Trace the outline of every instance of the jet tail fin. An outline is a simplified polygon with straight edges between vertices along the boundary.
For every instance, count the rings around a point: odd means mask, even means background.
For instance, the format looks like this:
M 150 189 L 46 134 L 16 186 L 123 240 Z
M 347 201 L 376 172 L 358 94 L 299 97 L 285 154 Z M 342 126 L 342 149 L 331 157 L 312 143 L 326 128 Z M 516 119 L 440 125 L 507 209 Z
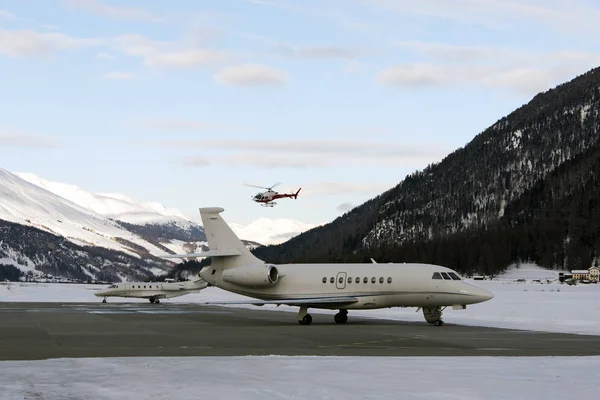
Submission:
M 301 189 L 300 187 L 297 192 L 293 195 L 294 199 L 297 199 L 297 197 Z
M 214 252 L 220 255 L 212 256 L 225 261 L 224 267 L 228 267 L 260 265 L 265 263 L 253 255 L 243 242 L 237 236 L 219 214 L 225 210 L 219 207 L 199 208 L 209 248 L 209 253 Z M 234 255 L 230 253 L 238 253 Z M 223 252 L 223 254 L 218 253 Z
M 172 254 L 160 256 L 163 258 L 181 258 L 183 259 L 192 258 L 213 257 L 212 265 L 218 265 L 224 268 L 243 266 L 261 265 L 265 263 L 253 255 L 243 242 L 241 241 L 219 214 L 225 210 L 219 207 L 199 208 L 205 233 L 207 239 L 209 250 L 205 252 L 182 254 Z

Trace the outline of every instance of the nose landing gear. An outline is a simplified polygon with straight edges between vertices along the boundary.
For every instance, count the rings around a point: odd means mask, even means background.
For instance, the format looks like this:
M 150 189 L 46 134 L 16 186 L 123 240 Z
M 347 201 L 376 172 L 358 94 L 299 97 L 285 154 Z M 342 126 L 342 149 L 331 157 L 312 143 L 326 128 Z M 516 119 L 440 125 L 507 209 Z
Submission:
M 442 326 L 443 322 L 442 318 L 443 310 L 441 307 L 423 307 L 423 314 L 427 322 L 436 326 Z

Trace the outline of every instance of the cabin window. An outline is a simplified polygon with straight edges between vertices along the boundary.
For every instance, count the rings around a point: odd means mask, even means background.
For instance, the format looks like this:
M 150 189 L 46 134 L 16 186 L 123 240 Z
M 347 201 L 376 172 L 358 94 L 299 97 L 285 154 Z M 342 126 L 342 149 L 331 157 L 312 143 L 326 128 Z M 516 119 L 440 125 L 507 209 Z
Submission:
M 338 281 L 340 284 L 344 282 L 344 278 L 343 277 L 339 277 Z
M 138 288 L 141 288 L 140 284 L 139 286 L 138 284 Z
M 330 278 L 330 283 L 334 283 L 335 282 L 335 278 L 333 277 Z
M 214 268 L 211 273 L 211 275 L 214 275 L 216 271 Z
M 364 277 L 363 281 L 365 284 L 368 283 L 368 278 L 366 277 Z
M 325 277 L 323 277 L 322 282 L 325 283 L 327 282 L 327 278 Z
M 350 277 L 349 276 L 347 281 L 349 285 L 350 284 L 352 283 L 352 278 Z
M 443 279 L 440 273 L 438 272 L 434 272 L 436 273 L 433 273 L 432 279 Z
M 450 272 L 447 274 L 451 276 L 453 280 L 461 280 L 461 279 L 457 274 L 453 272 Z
M 358 283 L 356 284 L 360 283 L 360 278 L 358 277 L 356 277 L 355 282 L 356 283 Z
M 441 273 L 444 278 L 444 279 L 448 280 L 452 280 L 452 278 L 447 274 L 449 273 L 443 272 Z
M 372 283 L 376 283 L 376 277 L 372 277 L 371 281 Z
M 387 278 L 387 283 L 390 284 L 392 283 L 392 278 L 390 277 Z
M 384 278 L 382 277 L 380 277 L 379 282 L 381 284 L 385 283 L 384 282 Z

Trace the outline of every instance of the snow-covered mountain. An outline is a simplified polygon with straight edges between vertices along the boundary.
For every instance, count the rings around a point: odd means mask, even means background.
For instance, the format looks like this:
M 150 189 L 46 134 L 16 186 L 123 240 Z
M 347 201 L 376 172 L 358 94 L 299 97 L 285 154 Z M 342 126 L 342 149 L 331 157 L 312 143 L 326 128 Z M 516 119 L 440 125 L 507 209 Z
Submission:
M 195 224 L 176 209 L 169 209 L 158 203 L 145 203 L 121 194 L 107 194 L 93 193 L 71 184 L 49 181 L 31 173 L 15 173 L 15 175 L 39 187 L 47 190 L 84 208 L 106 217 L 133 224 L 176 223 L 183 228 L 188 228 Z
M 242 225 L 235 223 L 230 223 L 231 228 L 239 237 L 246 238 L 251 238 L 255 241 L 266 245 L 282 243 L 299 234 L 315 227 L 317 225 L 308 224 L 293 220 L 287 219 L 275 219 L 261 218 L 246 225 Z
M 76 244 L 98 246 L 120 251 L 134 256 L 139 253 L 130 246 L 118 240 L 119 238 L 143 247 L 151 254 L 156 255 L 164 254 L 164 250 L 159 248 L 124 228 L 117 222 L 79 205 L 68 199 L 27 181 L 5 170 L 0 169 L 0 218 L 7 221 L 32 226 L 63 237 Z
M 201 226 L 187 219 L 175 210 L 169 210 L 157 204 L 145 204 L 121 195 L 105 195 L 92 193 L 76 186 L 46 180 L 31 174 L 16 174 L 0 169 L 0 219 L 41 230 L 63 239 L 77 246 L 103 248 L 140 261 L 140 266 L 155 274 L 161 274 L 173 264 L 158 258 L 168 252 L 184 253 L 201 247 L 205 244 L 204 232 Z M 23 257 L 22 245 L 12 237 L 1 237 L 0 242 L 0 264 L 13 265 L 24 271 L 48 263 L 47 256 L 28 251 L 29 256 Z M 31 238 L 33 234 L 19 230 L 15 231 L 14 226 L 10 232 L 23 238 Z M 43 236 L 47 239 L 36 239 L 38 246 L 44 248 L 49 236 Z M 89 270 L 88 275 L 95 278 L 97 270 Z M 117 277 L 126 277 L 126 271 L 121 271 Z M 115 274 L 103 273 L 99 275 L 116 277 Z M 64 263 L 64 260 L 54 260 L 55 263 Z M 109 266 L 115 263 L 107 262 Z

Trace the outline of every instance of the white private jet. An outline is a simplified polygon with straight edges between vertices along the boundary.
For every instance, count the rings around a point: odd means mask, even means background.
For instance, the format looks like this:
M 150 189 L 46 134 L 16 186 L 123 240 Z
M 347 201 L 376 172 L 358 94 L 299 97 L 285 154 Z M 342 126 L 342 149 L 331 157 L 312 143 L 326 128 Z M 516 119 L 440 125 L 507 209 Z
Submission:
M 253 255 L 219 215 L 225 209 L 216 207 L 199 208 L 209 247 L 208 252 L 162 256 L 166 258 L 181 258 L 212 257 L 212 265 L 203 268 L 199 274 L 202 279 L 219 288 L 256 299 L 248 301 L 210 302 L 206 304 L 249 304 L 262 306 L 268 304 L 299 306 L 298 320 L 300 324 L 307 325 L 313 322 L 307 308 L 339 309 L 334 318 L 336 323 L 346 323 L 348 310 L 355 309 L 372 309 L 394 307 L 417 307 L 417 311 L 422 309 L 426 321 L 437 326 L 443 325 L 442 312 L 448 306 L 458 309 L 465 309 L 467 305 L 484 302 L 493 298 L 493 293 L 461 279 L 455 271 L 442 266 L 415 263 L 315 264 L 289 264 L 277 265 L 264 262 Z
M 198 292 L 209 285 L 199 277 L 192 281 L 176 282 L 172 281 L 160 282 L 129 282 L 113 284 L 103 289 L 97 291 L 93 294 L 98 297 L 103 297 L 102 303 L 107 303 L 106 297 L 118 297 L 141 298 L 147 299 L 152 303 L 160 303 L 160 299 L 164 299 L 181 296 L 192 293 Z

